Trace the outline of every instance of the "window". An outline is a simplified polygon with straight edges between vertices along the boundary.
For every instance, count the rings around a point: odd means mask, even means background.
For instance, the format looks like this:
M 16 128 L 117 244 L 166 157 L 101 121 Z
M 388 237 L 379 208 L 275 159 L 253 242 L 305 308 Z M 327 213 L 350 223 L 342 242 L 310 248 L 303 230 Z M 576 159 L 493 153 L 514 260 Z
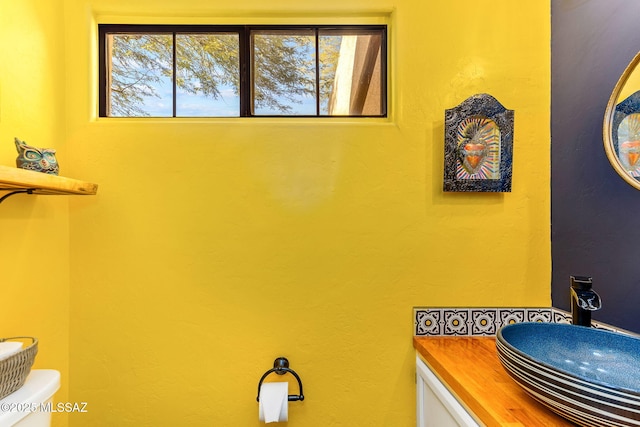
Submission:
M 105 117 L 381 117 L 387 116 L 386 88 L 387 71 L 386 25 L 358 26 L 242 26 L 118 25 L 99 25 L 99 115 Z

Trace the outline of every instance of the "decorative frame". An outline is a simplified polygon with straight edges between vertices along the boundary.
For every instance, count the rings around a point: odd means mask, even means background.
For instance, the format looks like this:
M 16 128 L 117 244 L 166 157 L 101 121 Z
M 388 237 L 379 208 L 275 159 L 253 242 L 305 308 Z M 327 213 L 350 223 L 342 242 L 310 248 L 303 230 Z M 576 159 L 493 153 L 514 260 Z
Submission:
M 448 192 L 510 192 L 512 179 L 514 111 L 507 109 L 490 94 L 477 94 L 468 98 L 456 107 L 445 110 L 445 137 L 444 178 L 443 191 Z
M 634 168 L 629 172 L 628 167 L 624 165 L 619 154 L 618 140 L 620 137 L 618 128 L 623 119 L 628 115 L 632 113 L 635 93 L 618 104 L 624 93 L 628 92 L 638 85 L 633 84 L 627 88 L 627 83 L 635 82 L 637 79 L 636 69 L 640 66 L 640 52 L 638 52 L 626 68 L 615 85 L 608 102 L 605 111 L 603 123 L 603 139 L 605 151 L 608 159 L 614 169 L 622 179 L 635 188 L 640 190 L 640 180 L 635 176 L 633 176 Z M 626 158 L 635 164 L 633 157 L 637 154 L 632 151 L 623 153 L 622 159 Z M 626 147 L 627 148 L 634 150 L 633 143 Z

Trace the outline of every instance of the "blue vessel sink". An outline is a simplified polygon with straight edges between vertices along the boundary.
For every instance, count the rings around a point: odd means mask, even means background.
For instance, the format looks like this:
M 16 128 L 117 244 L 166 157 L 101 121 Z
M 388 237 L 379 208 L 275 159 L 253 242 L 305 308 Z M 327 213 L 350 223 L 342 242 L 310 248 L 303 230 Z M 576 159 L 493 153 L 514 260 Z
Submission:
M 558 414 L 581 426 L 640 426 L 640 339 L 634 336 L 586 327 L 552 323 L 518 323 L 502 327 L 498 332 L 496 342 L 498 356 L 507 373 L 531 396 Z

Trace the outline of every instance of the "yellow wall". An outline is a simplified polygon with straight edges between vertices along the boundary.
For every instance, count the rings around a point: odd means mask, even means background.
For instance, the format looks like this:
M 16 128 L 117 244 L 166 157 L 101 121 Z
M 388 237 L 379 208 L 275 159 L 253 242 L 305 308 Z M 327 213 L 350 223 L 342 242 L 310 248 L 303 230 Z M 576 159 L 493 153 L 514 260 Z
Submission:
M 67 401 L 69 380 L 68 371 L 69 355 L 69 208 L 67 197 L 42 197 L 15 195 L 3 202 L 0 207 L 0 337 L 35 336 L 40 342 L 34 368 L 57 368 L 62 374 L 62 387 L 57 396 L 61 401 Z M 13 139 L 18 137 L 35 146 L 56 148 L 61 159 L 62 173 L 69 171 L 65 148 L 64 129 L 63 44 L 62 11 L 55 2 L 31 0 L 20 1 L 0 0 L 0 164 L 14 167 L 17 154 Z M 66 415 L 56 415 L 56 425 L 66 425 Z
M 36 110 L 29 123 L 44 118 L 55 135 L 64 135 L 69 175 L 101 184 L 97 197 L 69 197 L 68 245 L 45 259 L 68 258 L 70 270 L 57 266 L 60 285 L 68 300 L 55 293 L 60 307 L 69 308 L 69 400 L 88 402 L 89 413 L 69 415 L 70 426 L 114 426 L 203 425 L 257 426 L 256 382 L 278 355 L 287 356 L 304 381 L 306 401 L 290 403 L 290 426 L 409 426 L 414 424 L 414 381 L 411 310 L 413 306 L 548 306 L 550 302 L 550 262 L 549 177 L 550 33 L 549 2 L 377 0 L 274 1 L 240 0 L 232 4 L 197 0 L 58 0 L 63 12 L 63 25 L 55 13 L 38 12 L 49 19 L 41 28 L 54 40 L 63 30 L 64 48 L 51 46 L 47 54 L 56 79 L 64 72 L 64 92 L 34 94 L 38 102 L 54 107 L 65 98 L 64 116 Z M 355 21 L 361 11 L 367 22 L 387 22 L 390 27 L 390 118 L 382 120 L 231 119 L 133 120 L 95 119 L 96 22 L 218 23 L 241 22 L 279 23 Z M 443 112 L 475 93 L 490 93 L 515 113 L 513 192 L 505 194 L 443 194 Z M 0 215 L 11 226 L 10 235 L 25 240 L 12 222 L 29 222 L 29 213 L 38 211 L 37 225 L 48 225 L 57 215 L 51 200 L 39 197 L 11 211 L 0 205 Z M 7 86 L 25 78 L 17 75 L 10 82 L 3 72 L 0 119 L 3 144 L 10 144 L 14 128 L 5 123 L 6 115 L 17 115 L 23 104 L 7 105 Z M 43 249 L 30 239 L 24 253 Z M 11 149 L 4 149 L 2 160 L 11 165 Z M 51 4 L 50 0 L 32 0 L 25 4 Z M 58 344 L 48 344 L 43 350 L 54 352 Z

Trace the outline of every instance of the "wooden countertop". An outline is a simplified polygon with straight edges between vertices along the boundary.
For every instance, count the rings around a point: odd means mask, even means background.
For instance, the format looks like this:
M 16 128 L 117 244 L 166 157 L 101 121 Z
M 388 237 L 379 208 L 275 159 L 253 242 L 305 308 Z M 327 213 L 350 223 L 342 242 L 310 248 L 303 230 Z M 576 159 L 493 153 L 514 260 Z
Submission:
M 494 337 L 414 337 L 414 347 L 422 358 L 443 381 L 448 388 L 487 426 L 524 426 L 528 427 L 541 426 L 558 427 L 575 425 L 554 413 L 525 393 L 523 389 L 514 382 L 501 365 L 496 350 Z

